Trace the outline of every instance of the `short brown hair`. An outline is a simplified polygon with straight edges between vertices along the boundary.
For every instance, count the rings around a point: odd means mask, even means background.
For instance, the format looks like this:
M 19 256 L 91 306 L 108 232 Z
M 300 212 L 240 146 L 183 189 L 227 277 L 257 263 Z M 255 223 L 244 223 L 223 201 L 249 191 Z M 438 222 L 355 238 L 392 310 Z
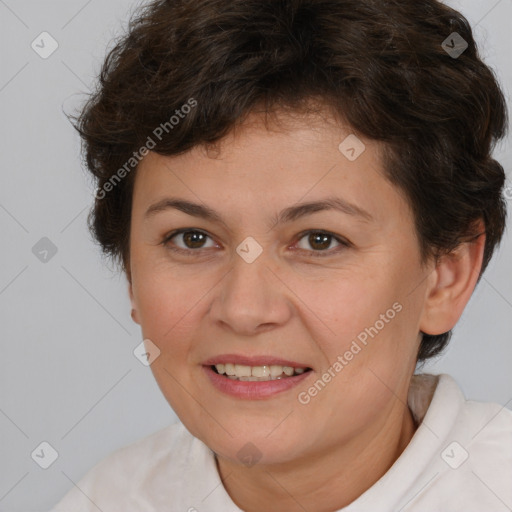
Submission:
M 221 139 L 259 105 L 268 112 L 282 110 L 305 111 L 308 99 L 320 97 L 336 116 L 347 121 L 356 134 L 385 143 L 385 168 L 388 179 L 405 193 L 412 210 L 423 260 L 449 252 L 463 242 L 476 237 L 475 220 L 484 220 L 486 236 L 482 273 L 500 241 L 505 227 L 506 207 L 502 194 L 506 176 L 502 167 L 491 155 L 495 143 L 506 134 L 507 120 L 505 100 L 493 72 L 480 59 L 469 24 L 463 15 L 435 0 L 155 0 L 142 7 L 130 21 L 127 32 L 117 40 L 103 64 L 97 89 L 89 98 L 78 117 L 73 118 L 82 138 L 85 161 L 103 195 L 97 197 L 88 219 L 91 231 L 103 250 L 127 271 L 129 258 L 129 237 L 134 173 L 125 166 L 153 132 L 193 98 L 197 103 L 173 130 L 168 127 L 153 151 L 165 155 L 178 155 L 201 143 L 209 147 Z M 439 353 L 450 339 L 451 331 L 438 336 L 424 333 L 417 360 L 422 361 Z M 448 53 L 455 44 L 453 37 L 468 44 L 461 56 Z M 113 176 L 124 167 L 123 178 L 112 183 Z

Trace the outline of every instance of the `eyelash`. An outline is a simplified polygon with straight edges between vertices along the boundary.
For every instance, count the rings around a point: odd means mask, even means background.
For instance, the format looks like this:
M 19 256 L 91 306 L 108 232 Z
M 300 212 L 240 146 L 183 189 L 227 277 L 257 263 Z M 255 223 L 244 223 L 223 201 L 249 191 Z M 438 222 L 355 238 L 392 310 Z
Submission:
M 326 235 L 340 243 L 340 246 L 334 249 L 319 251 L 309 251 L 305 249 L 297 249 L 300 251 L 304 251 L 308 252 L 310 257 L 326 257 L 339 252 L 347 248 L 351 247 L 351 243 L 344 239 L 328 231 L 318 230 L 308 230 L 298 234 L 296 243 L 306 236 L 312 233 Z M 160 243 L 168 250 L 189 256 L 201 256 L 202 249 L 184 249 L 169 245 L 171 239 L 180 234 L 189 232 L 194 233 L 199 233 L 211 238 L 207 233 L 199 229 L 183 228 L 172 232 L 165 236 L 164 240 Z

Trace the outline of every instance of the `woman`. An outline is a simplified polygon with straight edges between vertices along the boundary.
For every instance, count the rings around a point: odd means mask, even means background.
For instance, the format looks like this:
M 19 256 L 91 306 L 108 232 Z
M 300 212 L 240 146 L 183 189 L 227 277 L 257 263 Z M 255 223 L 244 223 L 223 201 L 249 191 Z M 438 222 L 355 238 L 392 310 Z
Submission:
M 502 236 L 505 227 L 504 170 L 490 153 L 507 128 L 504 97 L 490 69 L 479 59 L 470 27 L 462 15 L 434 0 L 387 2 L 368 0 L 258 0 L 175 0 L 148 2 L 104 62 L 98 91 L 89 100 L 76 124 L 84 140 L 87 163 L 99 186 L 89 225 L 104 251 L 120 264 L 127 277 L 134 321 L 140 324 L 144 341 L 143 353 L 163 393 L 181 421 L 112 454 L 90 471 L 53 511 L 349 511 L 498 511 L 512 508 L 512 413 L 496 404 L 468 402 L 451 376 L 413 375 L 418 364 L 441 352 Z

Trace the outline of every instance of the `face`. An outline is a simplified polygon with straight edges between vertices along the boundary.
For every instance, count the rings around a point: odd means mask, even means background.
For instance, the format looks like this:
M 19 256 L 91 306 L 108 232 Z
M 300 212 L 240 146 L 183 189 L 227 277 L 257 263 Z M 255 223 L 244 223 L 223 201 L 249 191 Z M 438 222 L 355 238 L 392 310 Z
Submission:
M 353 439 L 403 408 L 396 396 L 406 396 L 419 342 L 419 325 L 425 298 L 424 279 L 428 271 L 422 267 L 412 214 L 402 194 L 384 178 L 378 144 L 364 139 L 365 151 L 338 148 L 351 131 L 325 118 L 287 117 L 279 129 L 268 131 L 257 114 L 252 114 L 241 128 L 224 139 L 220 154 L 211 155 L 199 147 L 179 156 L 170 157 L 149 153 L 139 165 L 134 186 L 130 241 L 130 297 L 144 336 L 161 351 L 150 367 L 164 395 L 187 429 L 221 456 L 237 463 L 245 451 L 256 450 L 263 463 L 283 463 L 309 457 Z M 217 362 L 221 371 L 266 378 L 270 372 L 281 377 L 273 380 L 240 380 L 216 373 L 211 366 Z M 331 206 L 305 208 L 304 204 L 330 201 Z

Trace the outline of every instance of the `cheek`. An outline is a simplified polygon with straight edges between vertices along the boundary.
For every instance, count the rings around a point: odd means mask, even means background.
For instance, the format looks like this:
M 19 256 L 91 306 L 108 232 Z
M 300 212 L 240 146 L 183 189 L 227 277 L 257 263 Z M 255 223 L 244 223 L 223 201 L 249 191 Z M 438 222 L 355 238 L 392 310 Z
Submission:
M 391 308 L 399 292 L 393 288 L 390 280 L 382 279 L 386 272 L 381 272 L 379 276 L 363 269 L 351 269 L 351 272 L 344 272 L 332 273 L 329 278 L 322 281 L 306 280 L 299 278 L 289 280 L 290 286 L 300 300 L 296 302 L 297 306 L 309 320 L 310 330 L 319 336 L 318 343 L 323 339 L 331 355 L 342 353 L 347 349 L 351 341 L 368 327 L 373 326 L 380 316 Z
M 365 388 L 371 401 L 381 391 L 385 393 L 385 387 L 378 380 L 378 375 L 393 388 L 409 370 L 414 361 L 417 347 L 416 341 L 418 325 L 419 307 L 417 297 L 409 294 L 415 270 L 390 260 L 374 266 L 378 271 L 355 271 L 325 283 L 295 282 L 293 289 L 309 308 L 301 308 L 305 315 L 301 320 L 307 324 L 317 346 L 321 348 L 323 355 L 320 373 L 329 372 L 336 374 L 335 381 L 356 398 L 355 402 L 365 399 Z
M 137 286 L 137 305 L 140 317 L 142 330 L 145 337 L 154 338 L 159 345 L 166 345 L 179 336 L 186 336 L 186 327 L 189 317 L 193 317 L 196 309 L 200 307 L 200 300 L 205 292 L 198 284 L 197 280 L 189 280 L 185 282 L 174 273 L 167 272 L 166 274 L 148 271 L 144 274 L 140 274 Z
M 321 370 L 328 380 L 331 373 L 335 375 L 329 384 L 330 390 L 322 393 L 323 404 L 318 406 L 324 410 L 330 410 L 337 421 L 343 422 L 343 417 L 349 410 L 352 424 L 362 426 L 367 424 L 395 401 L 397 395 L 401 393 L 410 373 L 414 369 L 417 349 L 417 314 L 414 303 L 397 293 L 388 293 L 376 294 L 374 289 L 374 295 L 366 298 L 366 305 L 354 305 L 352 301 L 346 302 L 348 311 L 339 314 L 346 322 L 337 329 L 338 337 L 326 336 L 322 338 L 324 351 L 328 356 L 329 363 Z

